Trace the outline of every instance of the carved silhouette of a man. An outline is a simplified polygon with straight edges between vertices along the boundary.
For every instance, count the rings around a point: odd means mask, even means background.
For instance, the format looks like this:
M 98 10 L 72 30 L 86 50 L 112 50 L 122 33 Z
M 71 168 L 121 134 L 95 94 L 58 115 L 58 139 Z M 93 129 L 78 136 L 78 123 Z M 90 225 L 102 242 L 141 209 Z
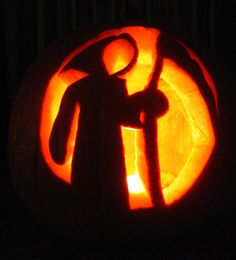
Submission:
M 72 163 L 72 185 L 78 188 L 78 192 L 80 197 L 80 203 L 85 206 L 83 207 L 106 211 L 106 214 L 115 214 L 129 209 L 128 192 L 120 125 L 126 125 L 132 127 L 142 127 L 143 124 L 140 120 L 140 112 L 145 110 L 145 104 L 153 103 L 158 104 L 158 108 L 154 105 L 155 114 L 162 113 L 165 105 L 165 99 L 159 93 L 155 96 L 139 92 L 129 96 L 126 87 L 126 80 L 119 78 L 118 75 L 123 74 L 130 70 L 137 61 L 138 51 L 136 44 L 132 37 L 127 34 L 109 37 L 96 43 L 89 47 L 82 53 L 73 59 L 64 69 L 71 67 L 88 72 L 88 76 L 74 83 L 68 87 L 63 97 L 60 105 L 59 112 L 54 123 L 50 139 L 50 147 L 52 155 L 55 161 L 59 163 L 63 163 L 65 159 L 67 138 L 69 133 L 74 111 L 76 104 L 80 105 L 80 113 Z M 127 41 L 133 49 L 134 54 L 127 66 L 122 70 L 110 75 L 107 70 L 103 55 L 105 49 L 110 43 L 117 39 L 123 39 Z

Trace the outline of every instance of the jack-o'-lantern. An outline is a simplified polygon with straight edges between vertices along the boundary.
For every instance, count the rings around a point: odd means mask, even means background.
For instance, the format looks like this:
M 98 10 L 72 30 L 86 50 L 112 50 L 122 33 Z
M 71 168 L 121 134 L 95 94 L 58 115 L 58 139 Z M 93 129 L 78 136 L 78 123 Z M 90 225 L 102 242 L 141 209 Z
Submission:
M 86 231 L 104 228 L 104 221 L 115 223 L 121 219 L 128 219 L 131 225 L 133 215 L 140 211 L 144 219 L 146 214 L 158 214 L 174 207 L 188 195 L 198 179 L 202 176 L 214 149 L 216 141 L 215 122 L 218 112 L 218 103 L 216 91 L 213 81 L 205 66 L 195 54 L 182 42 L 174 38 L 169 38 L 155 28 L 138 26 L 128 26 L 120 28 L 106 30 L 89 36 L 78 31 L 53 47 L 33 65 L 23 82 L 12 113 L 10 128 L 10 143 L 9 154 L 13 179 L 21 196 L 38 219 L 57 229 L 65 230 L 85 226 Z

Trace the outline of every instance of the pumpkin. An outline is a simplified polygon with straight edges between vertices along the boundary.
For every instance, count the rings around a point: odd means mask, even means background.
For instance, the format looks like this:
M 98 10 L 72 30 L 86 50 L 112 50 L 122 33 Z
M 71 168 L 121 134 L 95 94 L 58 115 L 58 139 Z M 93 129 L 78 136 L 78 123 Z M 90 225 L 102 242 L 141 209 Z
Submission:
M 215 126 L 218 114 L 218 100 L 215 85 L 205 66 L 195 53 L 182 42 L 166 35 L 154 27 L 134 26 L 125 26 L 116 29 L 76 31 L 47 50 L 32 66 L 26 75 L 22 83 L 12 111 L 9 136 L 9 156 L 12 175 L 16 189 L 37 220 L 60 232 L 74 232 L 84 236 L 103 232 L 114 233 L 135 233 L 139 228 L 141 233 L 160 232 L 186 211 L 190 212 L 198 197 L 199 193 L 194 192 L 199 181 L 208 171 L 217 140 Z M 136 226 L 141 222 L 141 228 Z

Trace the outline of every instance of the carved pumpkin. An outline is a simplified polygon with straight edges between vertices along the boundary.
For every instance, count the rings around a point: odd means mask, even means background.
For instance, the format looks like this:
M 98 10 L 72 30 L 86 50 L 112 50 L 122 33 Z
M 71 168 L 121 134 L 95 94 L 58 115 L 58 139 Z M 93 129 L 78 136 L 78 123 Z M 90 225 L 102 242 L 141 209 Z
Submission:
M 188 195 L 197 180 L 202 176 L 214 149 L 216 138 L 214 126 L 218 111 L 218 104 L 216 90 L 212 79 L 204 65 L 190 49 L 177 39 L 167 37 L 155 28 L 136 26 L 129 26 L 116 29 L 111 29 L 89 35 L 78 31 L 48 50 L 32 67 L 24 79 L 13 109 L 10 126 L 10 143 L 9 154 L 13 179 L 21 196 L 38 219 L 57 229 L 65 230 L 86 225 L 86 233 L 90 228 L 94 231 L 104 220 L 113 223 L 123 217 L 131 220 L 136 211 L 148 214 L 153 211 L 159 214 L 167 209 L 174 208 Z

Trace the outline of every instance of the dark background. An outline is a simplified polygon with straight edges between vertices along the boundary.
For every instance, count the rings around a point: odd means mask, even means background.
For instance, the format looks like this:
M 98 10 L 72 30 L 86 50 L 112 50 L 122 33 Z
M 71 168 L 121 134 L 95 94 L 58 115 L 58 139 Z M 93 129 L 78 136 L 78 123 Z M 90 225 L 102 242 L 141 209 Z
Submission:
M 1 0 L 0 5 L 0 33 L 1 37 L 0 46 L 1 55 L 0 60 L 1 73 L 0 116 L 1 121 L 0 136 L 0 257 L 6 259 L 40 259 L 57 258 L 76 259 L 80 256 L 86 259 L 92 257 L 98 258 L 104 255 L 117 259 L 126 255 L 131 256 L 181 256 L 185 258 L 199 257 L 208 259 L 223 256 L 233 259 L 235 234 L 234 233 L 235 222 L 233 212 L 235 201 L 232 196 L 231 209 L 221 216 L 220 220 L 201 237 L 201 229 L 174 241 L 169 245 L 156 245 L 150 248 L 144 247 L 137 252 L 137 247 L 128 247 L 129 251 L 117 248 L 96 247 L 92 245 L 77 245 L 73 242 L 57 238 L 37 225 L 30 216 L 23 206 L 13 190 L 8 168 L 6 151 L 7 143 L 8 121 L 11 109 L 21 80 L 32 62 L 52 42 L 79 26 L 88 25 L 100 25 L 126 23 L 149 23 L 170 32 L 177 32 L 181 35 L 191 35 L 190 43 L 203 49 L 204 54 L 207 50 L 222 70 L 222 77 L 226 77 L 230 85 L 222 86 L 218 90 L 224 99 L 222 103 L 228 108 L 222 111 L 230 111 L 226 118 L 230 120 L 227 127 L 231 128 L 231 120 L 235 122 L 234 93 L 235 86 L 231 80 L 235 72 L 236 51 L 235 32 L 236 1 L 232 0 L 204 0 L 165 0 L 127 1 L 89 0 L 84 1 L 74 0 L 31 0 L 27 1 L 19 0 Z M 230 153 L 236 155 L 233 149 Z

